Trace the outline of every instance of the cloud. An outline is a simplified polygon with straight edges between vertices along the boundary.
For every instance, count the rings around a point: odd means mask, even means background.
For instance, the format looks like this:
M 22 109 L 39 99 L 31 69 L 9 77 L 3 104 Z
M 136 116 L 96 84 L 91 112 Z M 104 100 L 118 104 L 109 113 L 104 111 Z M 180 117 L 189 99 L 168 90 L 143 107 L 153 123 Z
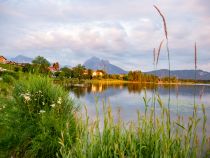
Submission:
M 158 47 L 160 42 L 163 38 L 163 31 L 161 18 L 153 8 L 153 4 L 157 4 L 166 16 L 169 35 L 169 44 L 171 52 L 173 69 L 186 68 L 190 70 L 193 66 L 193 50 L 193 45 L 196 40 L 198 44 L 199 60 L 202 69 L 208 70 L 210 47 L 210 38 L 208 33 L 210 29 L 210 2 L 206 0 L 201 1 L 199 0 L 186 1 L 178 0 L 174 1 L 170 0 L 142 0 L 144 1 L 134 0 L 130 1 L 124 0 L 58 0 L 39 0 L 35 1 L 29 0 L 6 0 L 0 2 L 0 51 L 3 55 L 10 56 L 21 54 L 33 57 L 37 55 L 42 55 L 53 61 L 58 60 L 65 65 L 73 65 L 84 62 L 88 58 L 92 56 L 96 56 L 107 59 L 127 70 L 132 69 L 141 69 L 145 71 L 152 69 L 152 51 L 154 47 Z M 167 54 L 164 46 L 161 52 L 159 68 L 167 68 Z

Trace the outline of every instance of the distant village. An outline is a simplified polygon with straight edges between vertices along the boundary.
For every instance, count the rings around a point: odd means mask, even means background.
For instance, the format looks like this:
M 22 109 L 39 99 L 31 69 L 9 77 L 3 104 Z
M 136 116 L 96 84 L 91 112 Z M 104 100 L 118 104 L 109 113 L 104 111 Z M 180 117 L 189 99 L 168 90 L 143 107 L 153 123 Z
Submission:
M 9 71 L 13 70 L 13 72 L 17 72 L 21 71 L 24 73 L 33 73 L 47 75 L 52 78 L 54 78 L 61 81 L 65 79 L 83 81 L 81 80 L 104 79 L 119 80 L 135 82 L 148 83 L 159 83 L 159 84 L 171 82 L 171 83 L 188 82 L 193 82 L 193 80 L 191 79 L 178 79 L 174 76 L 173 75 L 170 79 L 168 76 L 163 77 L 159 77 L 153 74 L 144 73 L 139 70 L 134 71 L 130 71 L 125 74 L 109 74 L 105 69 L 103 70 L 96 70 L 88 69 L 84 66 L 80 64 L 74 67 L 60 67 L 60 64 L 57 62 L 51 64 L 48 60 L 43 57 L 39 56 L 32 60 L 32 63 L 24 63 L 16 62 L 8 60 L 3 56 L 0 56 L 0 72 L 5 71 Z
M 4 64 L 16 66 L 24 67 L 30 63 L 17 63 L 13 61 L 7 60 L 8 59 L 3 56 L 0 56 L 0 64 Z M 90 71 L 91 72 L 91 76 L 94 77 L 102 77 L 107 73 L 103 70 L 90 70 L 84 69 L 83 74 L 84 75 L 89 75 Z M 55 63 L 54 63 L 47 68 L 49 71 L 50 72 L 53 74 L 51 75 L 55 77 L 55 74 L 61 70 L 60 68 L 60 64 L 57 62 Z M 0 71 L 6 71 L 6 69 L 5 69 L 1 67 L 0 66 Z M 68 68 L 71 69 L 73 68 Z

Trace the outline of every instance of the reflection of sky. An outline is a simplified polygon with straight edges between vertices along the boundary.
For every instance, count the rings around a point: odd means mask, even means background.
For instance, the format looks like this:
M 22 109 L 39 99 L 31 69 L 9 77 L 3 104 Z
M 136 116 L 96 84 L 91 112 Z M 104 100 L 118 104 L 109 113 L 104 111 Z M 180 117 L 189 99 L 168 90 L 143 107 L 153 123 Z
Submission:
M 136 120 L 137 118 L 137 112 L 138 110 L 143 113 L 145 109 L 143 99 L 144 95 L 144 91 L 139 91 L 135 93 L 129 93 L 128 88 L 122 88 L 118 89 L 116 88 L 108 87 L 107 89 L 101 92 L 87 93 L 86 92 L 84 96 L 80 96 L 79 100 L 77 100 L 75 95 L 70 91 L 70 95 L 78 101 L 82 105 L 87 105 L 88 109 L 88 113 L 89 117 L 93 119 L 96 115 L 96 111 L 95 111 L 97 103 L 99 110 L 99 114 L 102 118 L 103 104 L 111 105 L 114 115 L 120 110 L 122 119 L 127 122 L 127 121 Z M 194 100 L 193 93 L 194 95 L 194 90 L 193 86 L 190 87 L 185 86 L 179 87 L 179 91 L 178 96 L 174 88 L 171 89 L 171 98 L 170 105 L 171 115 L 172 119 L 176 119 L 178 114 L 182 116 L 186 119 L 193 114 L 193 110 Z M 202 118 L 202 110 L 201 103 L 205 104 L 207 117 L 210 116 L 210 87 L 205 87 L 205 91 L 200 100 L 199 93 L 198 93 L 201 87 L 197 87 L 196 96 L 196 102 L 198 105 L 198 116 Z M 168 106 L 168 89 L 161 87 L 158 88 L 158 93 L 165 106 Z M 146 93 L 148 99 L 152 97 L 152 91 L 147 89 Z M 156 114 L 159 115 L 160 113 L 160 108 L 158 104 L 156 104 Z M 152 101 L 150 99 L 149 105 L 152 105 Z M 207 124 L 210 123 L 210 121 L 207 121 Z M 96 104 L 96 99 L 98 101 Z M 210 129 L 208 131 L 210 134 Z

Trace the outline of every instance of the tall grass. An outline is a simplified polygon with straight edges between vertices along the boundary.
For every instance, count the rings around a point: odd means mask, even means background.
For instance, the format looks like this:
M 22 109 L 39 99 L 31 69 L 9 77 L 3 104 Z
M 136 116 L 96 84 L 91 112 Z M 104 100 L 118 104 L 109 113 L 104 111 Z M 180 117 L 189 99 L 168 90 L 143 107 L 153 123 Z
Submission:
M 60 146 L 58 140 L 62 133 L 66 140 L 65 145 L 69 147 L 72 145 L 75 139 L 76 131 L 76 127 L 75 123 L 74 114 L 75 108 L 73 102 L 69 98 L 68 92 L 66 92 L 60 87 L 53 84 L 49 78 L 36 76 L 31 76 L 28 80 L 24 80 L 20 81 L 15 85 L 13 95 L 5 100 L 0 99 L 1 103 L 5 108 L 0 110 L 0 145 L 4 152 L 0 153 L 2 156 L 9 157 L 56 157 L 56 155 L 60 156 L 59 152 Z
M 154 7 L 157 11 L 161 17 L 163 22 L 165 38 L 166 38 L 166 44 L 168 59 L 168 73 L 169 81 L 168 96 L 169 96 L 168 99 L 168 110 L 170 111 L 171 94 L 171 86 L 170 88 L 171 84 L 171 70 L 170 55 L 169 45 L 168 34 L 167 25 L 166 20 L 164 15 L 157 6 L 154 5 Z M 168 117 L 168 122 L 170 123 L 171 121 L 171 117 Z M 169 128 L 169 138 L 170 136 L 170 132 L 171 132 Z M 162 43 L 160 46 L 161 48 Z
M 205 108 L 203 108 L 203 114 L 204 118 L 203 125 L 203 136 L 201 139 L 201 145 L 197 132 L 198 122 L 201 120 L 195 115 L 194 117 L 190 117 L 187 123 L 180 117 L 170 123 L 167 121 L 170 116 L 170 112 L 164 105 L 159 96 L 157 99 L 161 111 L 161 115 L 157 115 L 154 123 L 154 110 L 151 106 L 145 113 L 137 112 L 137 122 L 131 121 L 127 123 L 121 119 L 120 113 L 119 112 L 117 118 L 113 116 L 111 107 L 109 106 L 103 105 L 103 119 L 101 120 L 98 114 L 96 118 L 92 121 L 89 118 L 87 111 L 87 107 L 85 107 L 86 111 L 86 116 L 78 115 L 76 120 L 77 124 L 76 126 L 77 130 L 76 141 L 73 147 L 69 148 L 64 145 L 65 138 L 61 137 L 59 141 L 61 145 L 61 155 L 64 157 L 71 157 L 84 158 L 88 157 L 95 158 L 101 157 L 102 158 L 117 157 L 121 158 L 128 157 L 132 158 L 135 157 L 158 157 L 177 158 L 181 157 L 186 158 L 207 157 L 209 156 L 206 148 L 207 144 L 207 138 L 205 134 L 206 118 Z M 193 113 L 197 114 L 197 109 L 195 108 Z M 145 105 L 148 101 L 145 96 Z M 171 133 L 167 132 L 171 129 Z

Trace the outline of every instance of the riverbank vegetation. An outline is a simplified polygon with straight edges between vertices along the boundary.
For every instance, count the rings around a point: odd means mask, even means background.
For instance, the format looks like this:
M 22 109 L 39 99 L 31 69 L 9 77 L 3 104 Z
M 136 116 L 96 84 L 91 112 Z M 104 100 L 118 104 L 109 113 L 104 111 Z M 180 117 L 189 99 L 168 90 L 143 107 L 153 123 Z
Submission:
M 119 111 L 118 116 L 113 116 L 110 106 L 103 105 L 103 117 L 101 118 L 98 113 L 94 120 L 90 120 L 86 112 L 86 116 L 78 110 L 78 108 L 71 99 L 66 91 L 58 85 L 55 85 L 50 78 L 33 75 L 29 75 L 23 79 L 9 83 L 10 87 L 6 95 L 1 95 L 0 101 L 1 105 L 0 116 L 0 129 L 1 127 L 0 137 L 1 155 L 5 157 L 97 157 L 187 157 L 208 157 L 210 150 L 210 140 L 206 134 L 206 121 L 205 106 L 202 104 L 203 114 L 203 118 L 197 118 L 197 106 L 195 106 L 193 115 L 186 122 L 180 115 L 175 121 L 169 121 L 170 116 L 170 112 L 157 95 L 157 105 L 161 110 L 160 115 L 156 115 L 150 99 L 144 96 L 145 110 L 137 113 L 137 121 L 123 122 Z M 198 130 L 198 123 L 202 124 L 202 133 L 200 138 Z M 7 80 L 2 80 L 0 85 L 8 85 Z M 97 110 L 100 105 L 96 105 L 96 112 Z
M 178 83 L 180 80 L 170 77 L 170 54 L 168 44 L 168 35 L 165 18 L 158 8 L 155 6 L 162 18 L 164 23 L 164 29 L 167 43 L 166 45 L 168 54 L 169 70 L 169 76 L 165 78 L 161 79 L 153 75 L 145 74 L 139 71 L 131 71 L 126 75 L 121 75 L 117 74 L 113 75 L 106 74 L 93 77 L 91 70 L 86 70 L 81 64 L 71 69 L 63 68 L 59 71 L 54 72 L 50 71 L 49 67 L 50 63 L 42 57 L 38 57 L 30 64 L 15 65 L 9 64 L 0 64 L 2 71 L 0 71 L 0 114 L 0 153 L 1 157 L 14 157 L 16 158 L 41 157 L 87 158 L 110 158 L 114 157 L 125 158 L 149 157 L 182 158 L 210 157 L 210 137 L 206 134 L 207 120 L 205 105 L 198 105 L 194 102 L 194 109 L 191 117 L 186 120 L 180 115 L 175 120 L 171 120 L 170 107 L 170 84 L 169 87 L 169 100 L 166 107 L 155 90 L 153 94 L 153 98 L 147 98 L 146 92 L 143 98 L 144 102 L 145 110 L 137 112 L 137 121 L 124 122 L 121 118 L 119 111 L 118 116 L 114 116 L 110 105 L 96 105 L 97 116 L 94 120 L 90 120 L 85 106 L 86 115 L 78 110 L 84 106 L 78 106 L 71 99 L 68 92 L 63 89 L 60 85 L 74 84 L 92 80 L 93 81 L 100 80 L 105 81 L 116 80 L 130 82 L 138 82 L 143 83 L 147 82 L 155 84 L 160 82 L 165 83 Z M 197 117 L 197 107 L 202 106 L 202 118 Z M 99 116 L 98 106 L 103 106 L 103 118 Z M 197 67 L 196 63 L 197 57 L 197 53 L 195 50 L 195 71 Z M 156 115 L 155 107 L 159 106 L 160 112 Z M 158 53 L 158 58 L 162 44 L 161 41 Z M 55 64 L 57 68 L 59 64 Z M 51 70 L 56 70 L 56 67 Z

